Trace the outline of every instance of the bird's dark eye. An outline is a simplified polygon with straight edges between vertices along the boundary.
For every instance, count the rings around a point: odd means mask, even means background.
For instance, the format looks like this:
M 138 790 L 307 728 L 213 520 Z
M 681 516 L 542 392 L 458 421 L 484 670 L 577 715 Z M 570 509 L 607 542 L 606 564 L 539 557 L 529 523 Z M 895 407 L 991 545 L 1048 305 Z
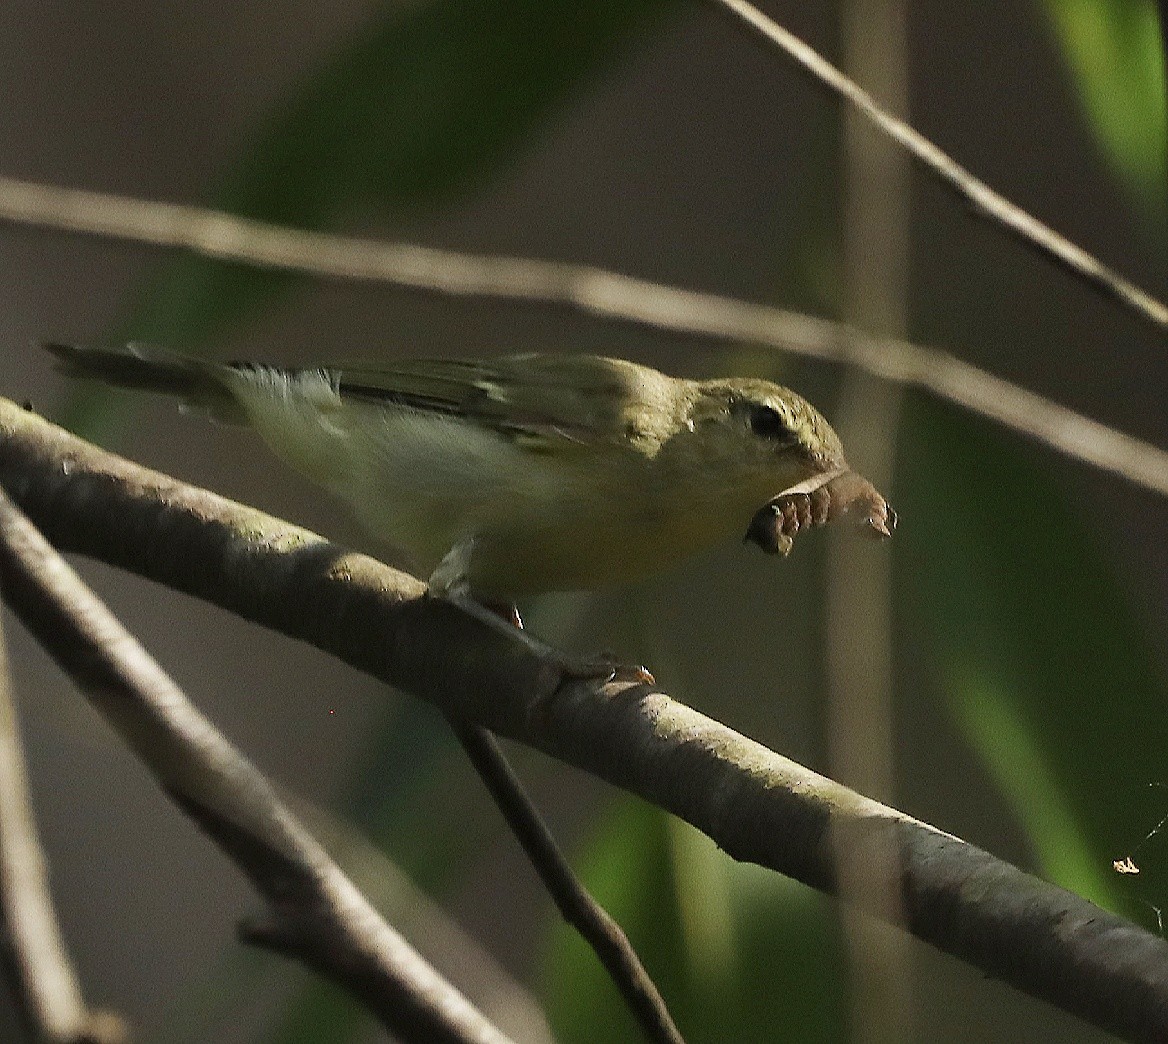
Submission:
M 748 415 L 749 426 L 753 434 L 762 438 L 777 441 L 794 441 L 796 436 L 789 426 L 786 420 L 772 407 L 762 404 L 757 404 L 750 407 Z

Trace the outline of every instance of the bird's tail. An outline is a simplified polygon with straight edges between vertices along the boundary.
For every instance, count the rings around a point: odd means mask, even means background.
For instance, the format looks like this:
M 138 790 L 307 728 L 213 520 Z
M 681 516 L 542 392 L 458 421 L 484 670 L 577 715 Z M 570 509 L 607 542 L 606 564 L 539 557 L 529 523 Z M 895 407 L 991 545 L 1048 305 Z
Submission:
M 119 347 L 79 346 L 56 343 L 42 343 L 43 347 L 58 359 L 58 369 L 70 376 L 95 379 L 118 386 L 177 396 L 187 405 L 225 422 L 243 424 L 248 422 L 247 414 L 232 391 L 231 366 L 202 359 L 165 348 L 134 343 Z

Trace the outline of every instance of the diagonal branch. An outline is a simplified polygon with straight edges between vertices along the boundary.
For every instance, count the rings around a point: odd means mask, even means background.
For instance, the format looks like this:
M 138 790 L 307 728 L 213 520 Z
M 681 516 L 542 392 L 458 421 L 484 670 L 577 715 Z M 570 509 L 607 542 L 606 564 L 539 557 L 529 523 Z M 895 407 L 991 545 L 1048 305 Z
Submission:
M 386 923 L 276 795 L 269 783 L 201 714 L 54 550 L 5 494 L 0 491 L 0 570 L 4 599 L 130 745 L 175 802 L 197 822 L 240 867 L 269 903 L 269 919 L 242 926 L 244 940 L 294 957 L 345 988 L 403 1040 L 465 1044 L 506 1044 L 508 1039 L 420 957 L 405 940 Z
M 490 732 L 482 728 L 452 719 L 450 726 L 567 923 L 576 928 L 605 967 L 647 1039 L 664 1044 L 685 1044 L 656 986 L 620 926 L 582 885 L 557 845 Z
M 205 209 L 21 181 L 0 175 L 0 219 L 190 250 L 209 257 L 333 278 L 382 282 L 433 293 L 553 305 L 610 320 L 642 325 L 678 334 L 752 343 L 823 361 L 852 366 L 886 380 L 920 388 L 1038 441 L 1070 457 L 1114 473 L 1158 493 L 1168 495 L 1168 453 L 945 353 L 895 338 L 872 335 L 846 325 L 758 303 L 675 287 L 590 266 L 517 257 L 475 255 L 411 244 L 357 239 L 278 226 Z
M 974 214 L 1002 227 L 1024 243 L 1160 329 L 1168 332 L 1168 306 L 1108 267 L 1098 259 L 992 189 L 910 125 L 888 112 L 864 89 L 800 39 L 746 0 L 712 0 L 781 50 L 821 84 L 847 102 L 905 150 L 967 203 Z
M 1132 1041 L 1160 1041 L 1168 1030 L 1168 943 L 1062 889 L 1038 880 L 951 835 L 844 788 L 643 685 L 573 680 L 554 653 L 520 632 L 486 625 L 447 601 L 425 598 L 422 582 L 307 531 L 107 454 L 5 400 L 0 400 L 0 483 L 58 546 L 137 572 L 315 645 L 356 667 L 433 703 L 445 713 L 523 742 L 643 797 L 695 825 L 733 857 L 770 867 L 828 893 L 836 890 L 832 842 L 842 836 L 883 837 L 897 852 L 902 906 L 910 933 L 996 977 Z

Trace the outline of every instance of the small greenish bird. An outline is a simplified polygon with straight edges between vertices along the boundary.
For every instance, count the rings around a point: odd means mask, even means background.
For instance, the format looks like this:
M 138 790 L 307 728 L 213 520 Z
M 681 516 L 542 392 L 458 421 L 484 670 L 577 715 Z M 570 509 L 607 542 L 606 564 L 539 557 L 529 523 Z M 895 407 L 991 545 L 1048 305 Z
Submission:
M 897 518 L 882 496 L 848 468 L 839 439 L 822 415 L 799 395 L 768 381 L 746 378 L 683 380 L 628 361 L 592 356 L 521 355 L 485 361 L 395 361 L 379 367 L 326 367 L 292 370 L 252 363 L 218 363 L 155 347 L 94 348 L 47 344 L 69 374 L 178 396 L 189 407 L 254 428 L 277 455 L 344 502 L 371 533 L 406 550 L 437 592 L 500 607 L 531 593 L 596 588 L 635 579 L 742 532 L 766 551 L 786 553 L 797 530 L 848 515 L 876 535 L 889 536 Z

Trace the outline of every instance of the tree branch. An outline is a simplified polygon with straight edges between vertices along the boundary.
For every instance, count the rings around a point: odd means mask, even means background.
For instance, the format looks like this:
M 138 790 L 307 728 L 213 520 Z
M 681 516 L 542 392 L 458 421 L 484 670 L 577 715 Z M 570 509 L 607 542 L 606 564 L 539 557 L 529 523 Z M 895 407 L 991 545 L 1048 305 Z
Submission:
M 1047 884 L 935 828 L 842 787 L 645 686 L 619 681 L 602 685 L 571 678 L 556 655 L 522 632 L 487 626 L 446 601 L 426 598 L 422 582 L 301 529 L 103 452 L 5 400 L 0 400 L 0 482 L 57 545 L 148 576 L 316 646 L 369 673 L 437 705 L 443 712 L 518 740 L 641 796 L 703 830 L 732 857 L 772 868 L 829 893 L 836 888 L 831 836 L 886 837 L 898 853 L 903 911 L 912 934 L 1002 980 L 1132 1041 L 1159 1041 L 1168 1031 L 1168 943 L 1066 891 Z
M 363 240 L 272 225 L 211 210 L 28 182 L 0 175 L 0 219 L 186 249 L 215 258 L 327 277 L 382 282 L 434 293 L 543 304 L 675 333 L 756 344 L 827 362 L 849 365 L 886 380 L 920 388 L 1038 441 L 1070 457 L 1117 474 L 1131 482 L 1168 496 L 1168 453 L 945 353 L 895 338 L 875 336 L 849 326 L 761 304 L 666 285 L 584 265 L 500 256 L 474 255 L 410 244 Z
M 647 1038 L 660 1044 L 685 1044 L 654 982 L 646 971 L 621 927 L 581 884 L 516 777 L 493 736 L 482 728 L 452 719 L 451 727 L 567 923 L 576 928 L 603 964 Z
M 869 93 L 812 48 L 746 0 L 711 0 L 781 50 L 813 78 L 856 109 L 962 199 L 974 214 L 1003 228 L 1025 244 L 1163 331 L 1168 331 L 1168 305 L 1152 296 L 998 193 L 904 121 L 883 109 Z
M 401 1039 L 450 1044 L 506 1044 L 508 1039 L 420 957 L 405 940 L 386 923 L 276 795 L 266 780 L 200 713 L 4 494 L 0 491 L 0 575 L 5 601 L 141 758 L 163 788 L 242 869 L 269 904 L 269 919 L 240 926 L 243 939 L 295 958 L 346 988 Z
M 0 952 L 29 1039 L 42 1044 L 120 1044 L 128 1038 L 125 1023 L 112 1013 L 91 1010 L 86 1006 L 57 922 L 31 804 L 5 642 L 0 635 L 0 905 L 3 911 L 4 937 Z

